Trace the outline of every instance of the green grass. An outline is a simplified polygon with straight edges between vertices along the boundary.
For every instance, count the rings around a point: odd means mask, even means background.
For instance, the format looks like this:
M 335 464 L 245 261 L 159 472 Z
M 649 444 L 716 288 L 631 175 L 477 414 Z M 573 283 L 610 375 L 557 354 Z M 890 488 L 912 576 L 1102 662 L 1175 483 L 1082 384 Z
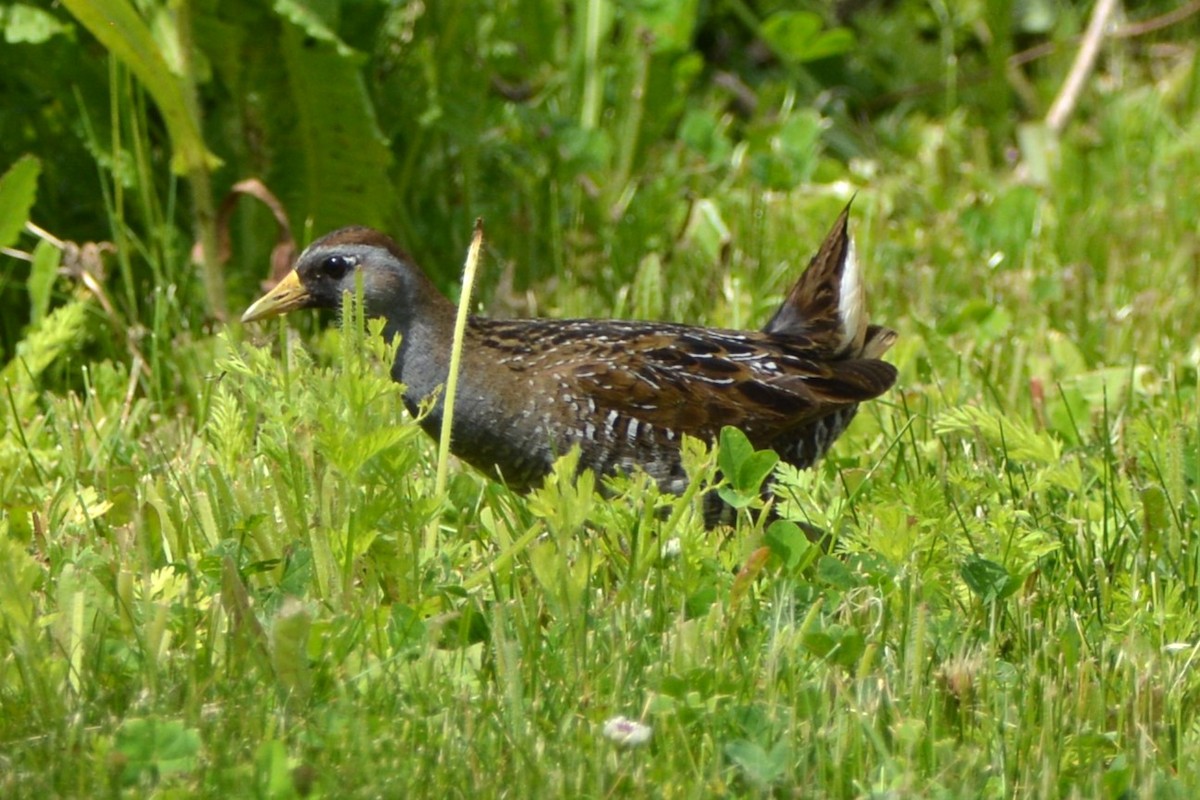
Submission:
M 534 310 L 549 316 L 642 316 L 725 326 L 761 325 L 849 197 L 875 318 L 899 330 L 897 388 L 867 406 L 817 469 L 780 472 L 785 516 L 835 532 L 833 553 L 820 553 L 789 523 L 704 530 L 698 496 L 663 497 L 641 475 L 614 479 L 605 498 L 568 464 L 528 498 L 455 464 L 444 496 L 435 495 L 435 447 L 408 416 L 388 372 L 393 347 L 351 316 L 325 328 L 304 317 L 250 329 L 216 322 L 186 256 L 188 236 L 144 98 L 115 66 L 113 131 L 87 134 L 97 154 L 124 138 L 139 155 L 124 163 L 98 157 L 107 225 L 120 249 L 109 282 L 113 314 L 77 283 L 59 279 L 48 303 L 36 267 L 5 277 L 0 298 L 34 298 L 0 379 L 0 797 L 787 796 L 816 797 L 1194 797 L 1200 790 L 1200 562 L 1196 550 L 1200 471 L 1198 219 L 1200 159 L 1195 46 L 1170 63 L 1115 48 L 1066 137 L 1049 153 L 1043 181 L 1020 181 L 999 153 L 1012 122 L 975 108 L 968 84 L 960 108 L 895 107 L 859 129 L 835 109 L 787 111 L 789 92 L 824 78 L 795 64 L 758 86 L 766 110 L 734 121 L 711 86 L 667 106 L 694 64 L 656 61 L 625 27 L 603 40 L 599 56 L 621 87 L 644 81 L 650 110 L 612 103 L 574 50 L 556 55 L 551 6 L 529 2 L 528 52 L 559 60 L 536 104 L 506 105 L 472 86 L 439 95 L 444 122 L 414 126 L 394 166 L 408 199 L 393 223 L 449 285 L 477 214 L 488 211 L 484 304 Z M 420 71 L 424 104 L 476 28 L 448 26 L 421 38 L 372 91 Z M 622 748 L 602 732 L 619 715 L 652 727 L 648 742 Z M 229 295 L 248 303 L 265 268 L 233 260 Z M 722 454 L 695 445 L 686 462 L 698 481 L 712 478 Z M 493 43 L 521 26 L 488 6 Z M 806 157 L 794 154 L 816 119 L 829 121 Z M 260 231 L 238 249 L 264 256 L 271 239 Z M 530 132 L 551 117 L 560 126 L 548 144 Z M 53 198 L 56 166 L 44 153 L 42 184 Z M 572 128 L 595 101 L 612 113 Z M 395 135 L 397 108 L 384 108 L 379 124 Z M 923 65 L 929 44 L 918 39 L 910 63 Z M 506 65 L 512 54 L 497 45 L 488 63 Z M 515 290 L 499 277 L 515 261 Z M 862 25 L 901 25 L 899 14 Z M 675 132 L 667 112 L 691 120 Z

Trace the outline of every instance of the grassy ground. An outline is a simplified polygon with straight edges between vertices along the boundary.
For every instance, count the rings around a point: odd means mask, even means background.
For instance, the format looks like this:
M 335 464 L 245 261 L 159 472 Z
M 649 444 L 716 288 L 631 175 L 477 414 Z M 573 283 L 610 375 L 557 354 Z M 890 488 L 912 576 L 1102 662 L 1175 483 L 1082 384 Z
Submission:
M 109 330 L 94 293 L 70 288 L 40 309 L 5 371 L 0 463 L 0 796 L 339 797 L 448 796 L 1191 797 L 1200 792 L 1200 563 L 1195 544 L 1199 461 L 1200 120 L 1195 111 L 1196 70 L 1187 59 L 1169 75 L 1134 70 L 1110 84 L 1098 81 L 1085 115 L 1055 147 L 1031 139 L 1010 161 L 989 156 L 984 129 L 965 114 L 899 115 L 878 122 L 875 154 L 785 191 L 767 191 L 749 168 L 733 168 L 697 203 L 678 192 L 688 165 L 648 156 L 626 216 L 599 232 L 574 219 L 551 250 L 564 266 L 534 283 L 537 313 L 556 316 L 642 316 L 736 327 L 762 324 L 850 195 L 875 318 L 899 330 L 897 389 L 868 406 L 816 470 L 779 476 L 792 490 L 784 511 L 836 533 L 834 553 L 820 554 L 789 524 L 704 530 L 696 499 L 661 497 L 638 476 L 617 480 L 605 501 L 568 469 L 527 498 L 457 467 L 445 497 L 433 497 L 433 446 L 404 413 L 398 388 L 387 379 L 389 346 L 351 320 L 301 336 L 285 325 L 188 329 L 170 324 L 183 303 L 163 291 L 140 336 Z M 496 289 L 504 260 L 519 255 L 518 237 L 498 233 L 484 293 L 495 307 L 528 307 L 528 297 Z M 168 241 L 140 241 L 135 258 L 183 264 L 182 249 Z M 620 716 L 650 728 L 648 740 L 619 743 L 605 725 Z M 711 475 L 717 456 L 697 446 L 689 461 L 696 476 Z M 535 207 L 546 199 L 534 178 L 513 189 Z M 233 294 L 248 302 L 258 268 L 247 267 Z

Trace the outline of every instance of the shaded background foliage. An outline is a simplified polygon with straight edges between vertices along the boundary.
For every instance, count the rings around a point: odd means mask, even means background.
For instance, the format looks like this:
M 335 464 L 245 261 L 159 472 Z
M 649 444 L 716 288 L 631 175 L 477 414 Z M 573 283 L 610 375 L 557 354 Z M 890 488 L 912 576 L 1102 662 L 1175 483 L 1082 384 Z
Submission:
M 173 77 L 195 90 L 205 145 L 218 158 L 207 194 L 219 199 L 236 180 L 258 176 L 282 199 L 296 234 L 304 241 L 343 223 L 368 224 L 392 231 L 446 287 L 453 283 L 474 216 L 485 217 L 491 249 L 519 289 L 564 274 L 615 304 L 616 288 L 631 281 L 645 253 L 671 255 L 693 200 L 719 194 L 733 175 L 747 173 L 766 191 L 846 180 L 856 157 L 913 157 L 922 144 L 913 121 L 947 114 L 988 133 L 969 156 L 977 164 L 1016 158 L 1019 124 L 1042 115 L 1070 58 L 1087 7 L 1042 0 L 1023 2 L 699 2 L 297 2 L 247 3 L 204 0 L 175 6 L 143 1 L 136 8 Z M 0 50 L 0 164 L 32 152 L 43 162 L 33 219 L 62 239 L 135 241 L 144 257 L 124 257 L 109 287 L 126 324 L 168 316 L 179 329 L 227 311 L 203 296 L 186 259 L 198 207 L 168 169 L 172 149 L 153 98 L 61 5 L 6 4 L 1 18 L 8 46 Z M 235 256 L 226 269 L 237 307 L 256 290 L 272 239 L 267 211 L 246 207 L 235 216 Z M 23 267 L 9 261 L 0 293 L 2 307 L 19 310 L 27 300 Z M 23 333 L 22 313 L 0 322 L 0 353 L 7 360 Z M 168 284 L 179 295 L 168 313 L 153 311 Z M 1129 10 L 1145 16 L 1169 8 L 1168 3 L 1144 3 Z M 101 16 L 123 3 L 74 3 Z M 1032 47 L 1040 57 L 1012 66 L 1013 52 Z M 1163 34 L 1176 41 L 1193 29 L 1176 26 Z M 936 211 L 939 197 L 912 197 Z M 1195 105 L 1193 80 L 1182 102 Z M 112 209 L 124 230 L 109 230 Z

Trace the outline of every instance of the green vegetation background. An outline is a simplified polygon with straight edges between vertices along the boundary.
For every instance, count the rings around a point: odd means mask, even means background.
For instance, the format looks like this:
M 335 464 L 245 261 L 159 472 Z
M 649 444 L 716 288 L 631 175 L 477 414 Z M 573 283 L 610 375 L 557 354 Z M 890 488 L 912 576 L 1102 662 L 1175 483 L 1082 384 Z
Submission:
M 1129 2 L 1118 8 L 1062 126 L 1045 122 L 1100 2 L 655 0 L 388 2 L 381 0 L 68 0 L 0 5 L 0 540 L 0 796 L 400 797 L 405 796 L 1195 797 L 1200 790 L 1200 560 L 1197 553 L 1200 135 L 1197 3 Z M 390 230 L 452 295 L 475 217 L 486 220 L 481 306 L 495 315 L 646 317 L 734 327 L 761 325 L 850 197 L 875 318 L 899 330 L 897 389 L 868 407 L 817 470 L 779 475 L 791 490 L 784 514 L 836 533 L 833 554 L 817 552 L 791 523 L 704 530 L 693 499 L 662 498 L 638 475 L 615 481 L 608 501 L 564 471 L 529 499 L 458 469 L 445 496 L 433 495 L 433 455 L 387 378 L 388 346 L 350 317 L 331 327 L 313 314 L 246 330 L 234 321 L 288 248 L 272 210 L 249 195 L 220 223 L 228 192 L 252 177 L 280 200 L 279 214 L 299 245 L 342 223 Z M 717 455 L 697 446 L 688 458 L 695 475 L 755 475 L 762 459 L 731 444 Z M 604 731 L 619 716 L 650 726 L 648 741 L 621 745 Z

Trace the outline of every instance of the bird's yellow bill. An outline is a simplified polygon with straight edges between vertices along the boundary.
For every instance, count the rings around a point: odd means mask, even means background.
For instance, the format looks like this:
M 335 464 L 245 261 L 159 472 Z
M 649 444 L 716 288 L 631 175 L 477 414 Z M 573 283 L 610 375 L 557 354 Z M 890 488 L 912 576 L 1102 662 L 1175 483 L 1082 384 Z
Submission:
M 248 308 L 241 317 L 241 322 L 246 323 L 271 318 L 304 306 L 310 296 L 308 291 L 299 280 L 297 272 L 294 270 L 289 273 L 272 289 Z

